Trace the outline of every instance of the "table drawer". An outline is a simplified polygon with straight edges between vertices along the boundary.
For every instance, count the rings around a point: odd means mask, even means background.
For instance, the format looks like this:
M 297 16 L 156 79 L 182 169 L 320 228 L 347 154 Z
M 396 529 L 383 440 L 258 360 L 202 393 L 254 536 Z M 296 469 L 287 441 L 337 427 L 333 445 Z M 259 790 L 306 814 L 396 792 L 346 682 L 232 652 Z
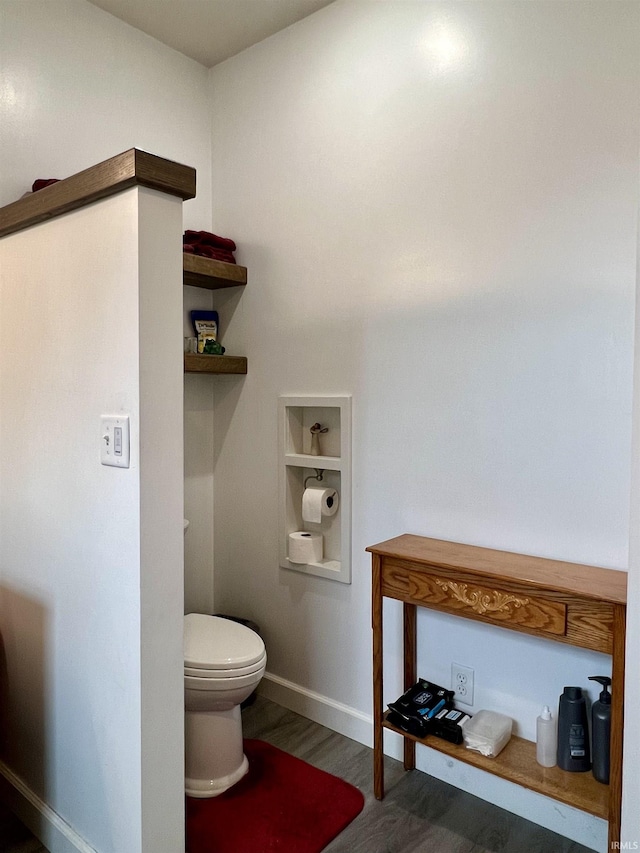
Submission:
M 453 613 L 490 622 L 504 623 L 557 636 L 565 636 L 567 621 L 567 608 L 565 603 L 531 596 L 469 582 L 463 582 L 420 572 L 409 572 L 409 594 L 411 599 Z

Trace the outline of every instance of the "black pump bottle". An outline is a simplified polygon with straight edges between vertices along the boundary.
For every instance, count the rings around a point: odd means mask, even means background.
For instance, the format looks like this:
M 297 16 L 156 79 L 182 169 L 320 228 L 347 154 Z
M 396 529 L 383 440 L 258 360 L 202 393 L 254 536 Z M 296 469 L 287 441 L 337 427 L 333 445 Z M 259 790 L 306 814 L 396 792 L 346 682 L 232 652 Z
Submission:
M 592 705 L 592 737 L 593 775 L 598 782 L 609 784 L 610 766 L 611 707 L 611 696 L 607 689 L 611 682 L 611 678 L 604 676 L 595 676 L 588 679 L 601 683 L 603 688 L 598 701 Z
M 583 772 L 591 770 L 589 742 L 588 722 L 585 698 L 580 687 L 570 686 L 565 686 L 563 693 L 560 697 L 558 717 L 557 762 L 559 767 L 568 771 Z

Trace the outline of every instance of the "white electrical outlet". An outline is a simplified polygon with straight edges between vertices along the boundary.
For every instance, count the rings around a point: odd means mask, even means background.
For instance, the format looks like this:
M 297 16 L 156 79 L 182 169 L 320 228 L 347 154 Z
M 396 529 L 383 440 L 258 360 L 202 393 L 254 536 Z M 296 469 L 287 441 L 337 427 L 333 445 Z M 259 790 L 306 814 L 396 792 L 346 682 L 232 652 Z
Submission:
M 451 668 L 451 689 L 455 691 L 454 701 L 472 706 L 474 693 L 474 670 L 470 668 L 456 663 L 452 663 Z

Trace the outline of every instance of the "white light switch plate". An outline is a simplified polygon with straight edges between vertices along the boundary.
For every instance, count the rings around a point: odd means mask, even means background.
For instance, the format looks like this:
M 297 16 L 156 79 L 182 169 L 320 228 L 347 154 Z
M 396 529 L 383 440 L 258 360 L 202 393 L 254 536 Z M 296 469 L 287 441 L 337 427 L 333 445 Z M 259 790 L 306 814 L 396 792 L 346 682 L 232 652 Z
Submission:
M 130 451 L 129 416 L 101 416 L 101 461 L 103 465 L 125 468 L 129 468 Z

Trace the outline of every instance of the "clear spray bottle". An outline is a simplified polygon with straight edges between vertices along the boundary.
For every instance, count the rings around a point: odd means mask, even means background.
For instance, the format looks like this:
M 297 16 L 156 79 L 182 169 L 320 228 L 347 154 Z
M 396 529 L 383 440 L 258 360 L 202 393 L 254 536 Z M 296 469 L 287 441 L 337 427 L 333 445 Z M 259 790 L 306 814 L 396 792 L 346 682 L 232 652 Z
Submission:
M 545 705 L 542 710 L 536 721 L 536 759 L 539 764 L 545 767 L 552 767 L 556 765 L 557 755 L 557 730 L 556 721 L 552 717 L 549 706 Z

